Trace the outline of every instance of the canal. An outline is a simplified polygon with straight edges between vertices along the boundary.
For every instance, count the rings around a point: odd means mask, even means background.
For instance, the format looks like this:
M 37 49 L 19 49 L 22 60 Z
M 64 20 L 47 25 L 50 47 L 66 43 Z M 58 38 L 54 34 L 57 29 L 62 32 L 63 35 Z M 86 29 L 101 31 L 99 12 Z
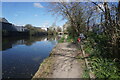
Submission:
M 21 37 L 17 38 L 18 37 L 10 38 L 11 37 L 7 38 L 3 38 L 2 41 L 2 51 L 1 49 L 2 53 L 2 77 L 5 78 L 32 78 L 32 77 L 38 69 L 40 65 L 40 64 L 44 59 L 48 57 L 51 51 L 57 43 L 57 40 L 61 37 L 45 36 L 43 37 L 26 37 L 28 38 L 24 37 L 20 38 Z

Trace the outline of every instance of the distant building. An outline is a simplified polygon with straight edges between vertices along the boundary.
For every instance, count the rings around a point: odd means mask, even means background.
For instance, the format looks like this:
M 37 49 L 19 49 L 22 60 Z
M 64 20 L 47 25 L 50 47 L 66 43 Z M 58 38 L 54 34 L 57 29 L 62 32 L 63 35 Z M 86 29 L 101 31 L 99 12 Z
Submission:
M 0 25 L 1 23 L 0 27 L 2 30 L 11 31 L 16 31 L 16 28 L 13 27 L 11 23 L 10 23 L 4 18 L 0 18 Z
M 0 18 L 0 30 L 2 30 L 2 36 L 28 36 L 29 34 L 29 33 L 27 29 L 28 28 L 26 28 L 22 26 L 17 26 L 13 24 L 8 22 L 5 18 Z
M 28 31 L 26 30 L 28 29 L 23 26 L 19 26 L 13 25 L 14 28 L 16 28 L 16 30 L 20 32 L 23 32 Z
M 0 22 L 9 23 L 5 18 L 0 18 Z
M 27 28 L 26 28 L 22 26 L 17 26 L 8 22 L 5 18 L 0 18 L 0 23 L 3 25 L 0 25 L 1 28 L 2 26 L 2 30 L 10 31 L 14 31 L 23 32 L 27 31 Z
M 42 27 L 40 28 L 46 31 L 48 30 L 48 28 Z
M 41 29 L 47 31 L 48 31 L 48 28 L 44 27 L 36 27 L 34 28 Z

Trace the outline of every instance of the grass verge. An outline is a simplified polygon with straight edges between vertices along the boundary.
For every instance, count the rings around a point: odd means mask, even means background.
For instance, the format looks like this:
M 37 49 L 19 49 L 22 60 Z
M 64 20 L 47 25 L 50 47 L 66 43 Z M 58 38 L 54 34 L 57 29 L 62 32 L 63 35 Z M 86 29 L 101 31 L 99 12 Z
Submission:
M 34 76 L 32 80 L 36 80 L 38 78 L 49 78 L 50 77 L 52 73 L 51 74 L 54 62 L 54 58 L 53 57 L 49 57 L 45 59 L 41 64 L 38 70 Z

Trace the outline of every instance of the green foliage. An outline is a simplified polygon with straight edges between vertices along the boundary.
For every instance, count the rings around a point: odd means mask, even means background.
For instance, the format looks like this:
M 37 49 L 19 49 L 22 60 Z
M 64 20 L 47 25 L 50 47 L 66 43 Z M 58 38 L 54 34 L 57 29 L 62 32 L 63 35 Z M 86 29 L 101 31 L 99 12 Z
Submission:
M 56 35 L 57 33 L 57 31 L 56 31 L 54 26 L 51 26 L 48 31 L 48 34 L 51 35 Z
M 115 66 L 119 65 L 113 61 L 109 60 L 110 59 L 96 58 L 94 57 L 90 60 L 94 61 L 91 63 L 92 69 L 92 71 L 94 71 L 97 78 L 120 78 L 119 76 L 120 74 L 119 72 L 120 70 Z
M 69 25 L 67 28 L 67 33 L 68 31 L 69 36 L 74 37 L 78 36 L 78 33 L 74 30 L 72 26 Z
M 119 75 L 119 70 L 120 68 L 117 62 L 113 62 L 113 61 L 116 57 L 118 60 L 120 59 L 119 50 L 119 42 L 120 36 L 119 38 L 120 28 L 119 21 L 120 21 L 119 17 L 120 15 L 118 14 L 120 11 L 120 0 L 118 5 L 117 3 L 116 9 L 109 8 L 108 6 L 112 7 L 113 6 L 115 7 L 115 5 L 109 6 L 110 3 L 103 2 L 104 6 L 103 6 L 105 10 L 103 10 L 99 5 L 99 3 L 93 2 L 96 6 L 99 6 L 98 8 L 104 12 L 97 13 L 96 10 L 91 9 L 86 10 L 86 5 L 81 7 L 81 3 L 66 3 L 68 4 L 60 3 L 55 3 L 53 7 L 53 3 L 51 8 L 55 13 L 62 14 L 62 16 L 68 20 L 67 25 L 67 31 L 70 37 L 71 35 L 74 42 L 76 42 L 79 35 L 79 33 L 86 33 L 87 37 L 86 41 L 85 39 L 84 48 L 85 52 L 90 54 L 90 56 L 89 60 L 92 62 L 94 62 L 90 65 L 94 68 L 93 70 L 97 77 L 100 78 L 116 78 L 114 77 L 120 78 Z M 91 26 L 93 32 L 87 32 L 90 30 L 86 30 L 86 27 L 89 27 L 92 24 L 98 24 L 98 22 L 93 22 L 98 18 L 94 16 L 99 16 L 100 13 L 101 17 L 102 18 L 98 17 L 99 21 L 101 21 L 100 25 L 102 29 L 100 29 L 100 27 L 95 26 Z M 95 33 L 98 31 L 102 32 L 98 34 Z M 90 10 L 90 15 L 88 15 L 89 10 Z M 113 18 L 114 15 L 117 18 Z M 112 64 L 112 66 L 109 66 L 109 64 Z M 93 15 L 94 11 L 96 13 Z M 86 21 L 88 25 L 86 26 Z M 100 31 L 104 30 L 103 31 L 103 32 Z M 87 16 L 89 17 L 84 17 Z M 68 40 L 69 42 L 69 37 Z M 118 7 L 118 11 L 117 9 Z
M 63 43 L 65 38 L 64 39 L 64 35 L 59 41 L 58 39 L 58 43 Z
M 73 39 L 73 43 L 74 41 L 76 44 L 78 37 L 74 37 Z
M 32 24 L 28 24 L 24 26 L 28 29 L 30 37 L 31 36 L 36 36 L 41 34 L 42 33 L 46 34 L 48 33 L 44 30 L 40 28 L 37 28 L 31 25 Z
M 86 69 L 88 68 L 85 68 L 82 75 L 83 78 L 89 78 L 89 70 Z
M 116 78 L 120 78 L 119 76 L 120 76 L 119 70 L 120 66 L 119 68 L 119 63 L 114 61 L 113 53 L 112 55 L 109 50 L 109 45 L 108 47 L 109 43 L 109 39 L 105 34 L 101 34 L 97 35 L 94 33 L 90 33 L 89 32 L 88 37 L 85 42 L 84 47 L 85 52 L 90 54 L 90 57 L 87 59 L 91 62 L 90 65 L 92 68 L 92 70 L 95 74 L 97 78 L 109 78 L 107 79 Z
M 70 35 L 69 34 L 66 40 L 66 42 L 72 42 L 76 43 L 78 38 L 79 37 L 74 37 Z
M 66 40 L 66 42 L 72 42 L 72 37 L 70 36 L 68 36 Z

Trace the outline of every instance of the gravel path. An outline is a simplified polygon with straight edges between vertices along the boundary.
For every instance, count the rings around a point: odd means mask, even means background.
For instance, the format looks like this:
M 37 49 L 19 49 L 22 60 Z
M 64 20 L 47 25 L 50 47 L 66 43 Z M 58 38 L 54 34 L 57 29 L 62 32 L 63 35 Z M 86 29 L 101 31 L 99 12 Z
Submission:
M 54 49 L 52 51 L 50 57 L 49 57 L 45 60 L 44 60 L 42 64 L 34 76 L 33 79 L 36 78 L 82 78 L 83 69 L 84 65 L 84 61 L 77 58 L 75 58 L 79 55 L 82 55 L 80 54 L 81 52 L 76 48 L 75 44 L 69 43 L 58 43 Z
M 79 60 L 76 59 L 76 56 L 81 52 L 79 51 L 78 51 L 74 45 L 70 43 L 61 43 L 57 45 L 55 51 L 54 49 L 54 54 L 53 55 L 55 56 L 56 60 L 54 64 L 53 71 L 52 79 L 53 78 L 82 78 L 82 70 L 81 63 L 77 61 Z

